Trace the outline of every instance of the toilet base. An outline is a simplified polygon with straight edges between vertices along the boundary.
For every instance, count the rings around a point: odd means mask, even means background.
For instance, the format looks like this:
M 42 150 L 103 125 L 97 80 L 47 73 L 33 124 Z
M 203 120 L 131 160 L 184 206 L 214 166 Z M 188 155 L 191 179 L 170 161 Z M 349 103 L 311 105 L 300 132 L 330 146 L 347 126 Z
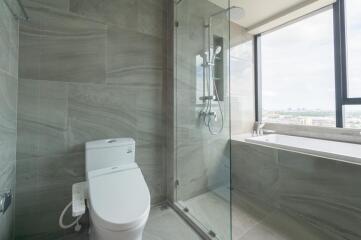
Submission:
M 89 235 L 90 240 L 142 240 L 143 231 L 145 227 L 147 221 L 146 217 L 145 221 L 138 225 L 138 226 L 131 229 L 119 231 L 113 231 L 96 226 L 92 221 L 90 226 Z

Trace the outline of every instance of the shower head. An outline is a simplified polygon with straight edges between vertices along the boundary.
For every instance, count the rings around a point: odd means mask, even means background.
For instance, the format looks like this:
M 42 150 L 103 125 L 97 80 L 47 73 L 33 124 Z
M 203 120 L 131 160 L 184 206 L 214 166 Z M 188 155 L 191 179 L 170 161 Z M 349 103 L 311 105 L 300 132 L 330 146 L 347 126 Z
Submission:
M 215 56 L 219 54 L 222 50 L 222 47 L 221 46 L 217 46 L 215 50 L 214 49 L 214 54 Z
M 238 21 L 245 15 L 244 10 L 243 8 L 235 6 L 233 6 L 226 9 L 220 11 L 213 14 L 209 17 L 209 22 L 210 22 L 212 18 L 218 15 L 223 13 L 227 13 L 228 18 L 232 21 Z
M 218 46 L 214 49 L 211 61 L 211 62 L 213 65 L 216 57 L 216 56 L 220 54 L 222 50 L 222 47 L 220 46 Z
M 230 20 L 236 22 L 234 21 L 238 21 L 245 15 L 244 10 L 243 8 L 232 6 L 234 7 L 229 8 L 229 14 L 228 12 Z

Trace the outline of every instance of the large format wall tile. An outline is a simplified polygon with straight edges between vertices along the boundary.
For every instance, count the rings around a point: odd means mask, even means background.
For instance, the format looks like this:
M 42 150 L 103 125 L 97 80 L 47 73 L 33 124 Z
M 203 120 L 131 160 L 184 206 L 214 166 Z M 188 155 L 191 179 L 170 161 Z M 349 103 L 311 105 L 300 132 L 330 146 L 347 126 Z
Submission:
M 119 27 L 131 29 L 136 29 L 137 23 L 137 16 L 138 8 L 136 0 L 121 0 L 123 1 L 115 0 L 70 0 L 70 11 L 79 14 L 84 15 L 90 18 L 107 23 L 109 23 Z
M 84 180 L 84 146 L 87 141 L 109 138 L 131 137 L 136 140 L 136 160 L 142 170 L 151 193 L 152 203 L 158 203 L 165 199 L 164 121 L 163 96 L 163 18 L 163 0 L 147 0 L 147 7 L 153 11 L 144 14 L 149 28 L 139 28 L 138 22 L 140 18 L 138 12 L 146 11 L 146 7 L 140 10 L 138 1 L 94 0 L 89 1 L 65 0 L 51 1 L 34 0 L 25 2 L 31 21 L 20 23 L 20 91 L 17 151 L 18 164 L 17 185 L 17 238 L 22 239 L 34 238 L 39 239 L 52 239 L 66 235 L 68 231 L 63 231 L 56 225 L 59 214 L 70 198 L 71 184 Z M 34 215 L 41 216 L 37 222 L 31 221 Z M 63 197 L 54 199 L 58 194 Z
M 107 83 L 114 84 L 120 84 L 125 86 L 140 87 L 155 87 L 159 88 L 162 86 L 163 68 L 163 61 L 162 38 L 150 36 L 144 34 L 133 30 L 127 30 L 116 27 L 110 26 L 109 25 L 107 43 Z
M 14 196 L 15 188 L 16 160 L 17 110 L 18 80 L 17 68 L 18 64 L 18 24 L 2 0 L 0 2 L 0 192 L 11 190 Z M 5 214 L 0 214 L 0 239 L 13 239 L 13 227 L 15 207 L 14 201 Z
M 30 1 L 43 4 L 43 5 L 55 8 L 64 10 L 68 10 L 69 8 L 69 1 L 71 0 L 27 0 Z
M 280 197 L 280 203 L 281 207 L 300 215 L 321 229 L 327 229 L 337 235 L 342 236 L 346 239 L 356 240 L 361 238 L 361 232 L 359 226 L 361 222 L 361 192 L 358 187 L 361 183 L 360 174 L 361 176 L 361 166 L 339 162 L 328 159 L 321 158 L 283 151 L 279 151 L 280 171 L 281 178 Z
M 163 35 L 164 23 L 164 0 L 124 0 L 120 1 L 114 0 L 70 0 L 70 11 L 74 13 L 80 14 L 99 21 L 122 28 L 123 29 L 136 30 L 143 33 L 159 37 L 159 36 Z
M 256 196 L 259 200 L 288 213 L 288 214 L 317 228 L 330 237 L 325 239 L 349 239 L 353 240 L 360 239 L 361 233 L 359 226 L 361 222 L 361 193 L 359 189 L 361 172 L 360 166 L 328 159 L 280 150 L 244 143 L 232 141 L 232 186 L 246 195 Z M 248 239 L 254 235 L 249 235 L 243 239 Z M 261 232 L 253 234 L 267 234 Z
M 254 145 L 250 145 L 233 141 L 232 144 L 232 181 L 233 187 L 237 189 L 272 205 L 276 205 L 278 197 L 277 195 L 279 186 L 279 173 L 277 161 L 277 151 L 271 148 L 266 148 Z
M 163 0 L 137 0 L 138 5 L 137 26 L 138 31 L 142 32 L 143 33 L 151 35 L 158 36 L 158 37 L 163 35 L 164 28 L 163 23 L 164 14 Z
M 68 85 L 62 82 L 22 79 L 20 79 L 19 84 L 19 105 L 19 113 L 18 118 L 22 120 L 26 120 L 30 122 L 34 122 L 38 123 L 61 130 L 65 130 L 67 126 L 68 89 Z
M 136 119 L 134 106 L 136 96 L 134 91 L 118 86 L 103 85 L 91 84 L 87 85 L 81 84 L 71 84 L 69 95 L 69 150 L 83 151 L 84 142 L 105 138 L 128 137 L 135 138 L 136 130 Z
M 71 187 L 74 182 L 84 181 L 85 176 L 84 167 L 85 169 L 84 153 L 76 153 L 74 154 L 68 154 L 18 160 L 17 179 L 18 177 L 17 197 L 16 232 L 17 238 L 36 236 L 40 237 L 52 233 L 60 232 L 57 234 L 62 235 L 67 234 L 59 229 L 58 222 L 59 215 L 67 203 L 71 202 Z M 72 220 L 67 217 L 66 222 Z M 38 216 L 35 222 L 34 216 Z
M 105 82 L 106 25 L 67 13 L 60 12 L 37 4 L 33 4 L 27 8 L 32 18 L 30 26 L 21 28 L 21 39 L 25 40 L 20 42 L 20 74 L 22 78 L 30 79 L 56 81 L 75 82 Z
M 0 50 L 1 54 L 0 55 L 0 69 L 10 74 L 15 77 L 19 76 L 18 75 L 17 66 L 18 68 L 18 26 L 17 22 L 12 15 L 8 10 L 8 9 L 2 1 L 0 7 Z

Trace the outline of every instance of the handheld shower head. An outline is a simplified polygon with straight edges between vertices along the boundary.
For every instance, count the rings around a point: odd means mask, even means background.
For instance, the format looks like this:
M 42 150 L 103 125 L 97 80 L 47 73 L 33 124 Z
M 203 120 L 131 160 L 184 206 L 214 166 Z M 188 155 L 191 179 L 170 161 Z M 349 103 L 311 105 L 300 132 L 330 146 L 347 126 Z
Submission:
M 218 46 L 214 49 L 211 61 L 211 62 L 213 65 L 216 57 L 216 56 L 220 54 L 222 50 L 222 47 L 220 46 Z
M 214 51 L 214 55 L 218 55 L 222 50 L 222 47 L 221 46 L 217 46 L 215 50 Z

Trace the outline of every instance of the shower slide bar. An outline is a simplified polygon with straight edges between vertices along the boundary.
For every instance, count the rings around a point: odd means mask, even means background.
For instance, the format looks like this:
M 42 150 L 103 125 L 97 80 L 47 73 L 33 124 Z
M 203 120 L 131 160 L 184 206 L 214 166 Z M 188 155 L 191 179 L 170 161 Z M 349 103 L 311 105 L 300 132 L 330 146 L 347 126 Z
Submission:
M 12 1 L 16 2 L 22 14 L 23 15 L 17 15 L 13 8 L 10 5 L 8 1 L 10 0 L 3 0 L 5 4 L 11 13 L 17 20 L 21 20 L 28 21 L 29 19 L 29 17 L 21 1 L 22 0 L 14 0 Z

